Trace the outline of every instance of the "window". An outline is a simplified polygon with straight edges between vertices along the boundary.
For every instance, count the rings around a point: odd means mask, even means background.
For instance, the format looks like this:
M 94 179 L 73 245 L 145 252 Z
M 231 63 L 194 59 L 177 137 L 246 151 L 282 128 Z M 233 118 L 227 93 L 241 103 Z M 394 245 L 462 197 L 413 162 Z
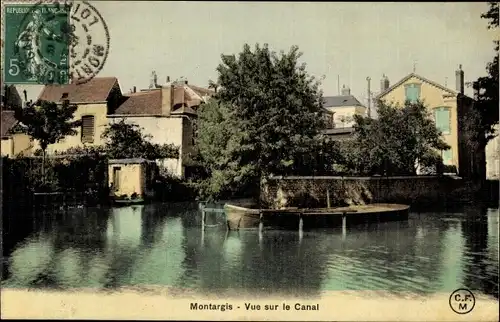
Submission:
M 70 93 L 65 92 L 64 94 L 63 92 L 61 99 L 67 99 L 69 94 Z
M 94 141 L 94 116 L 89 115 L 87 116 L 82 116 L 81 135 L 81 139 L 82 143 L 93 143 Z
M 452 163 L 452 150 L 450 149 L 446 149 L 448 150 L 443 150 L 442 152 L 443 164 L 446 165 L 451 165 Z
M 440 107 L 435 109 L 434 114 L 435 121 L 437 129 L 438 129 L 444 134 L 450 134 L 451 130 L 451 113 L 450 108 L 446 107 Z
M 410 102 L 414 103 L 418 101 L 420 97 L 420 84 L 409 84 L 405 85 L 405 94 L 406 100 L 410 101 Z

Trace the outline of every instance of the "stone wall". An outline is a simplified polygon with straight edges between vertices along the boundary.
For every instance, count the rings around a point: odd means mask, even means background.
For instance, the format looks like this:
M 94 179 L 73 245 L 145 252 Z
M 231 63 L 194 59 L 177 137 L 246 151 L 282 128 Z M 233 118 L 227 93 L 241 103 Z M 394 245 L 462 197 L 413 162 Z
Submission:
M 330 199 L 330 206 L 340 206 L 373 203 L 390 203 L 423 204 L 474 200 L 474 188 L 459 178 L 454 177 L 422 176 L 410 176 L 406 177 L 272 177 L 261 180 L 260 202 L 263 207 L 277 208 L 286 207 L 325 207 Z

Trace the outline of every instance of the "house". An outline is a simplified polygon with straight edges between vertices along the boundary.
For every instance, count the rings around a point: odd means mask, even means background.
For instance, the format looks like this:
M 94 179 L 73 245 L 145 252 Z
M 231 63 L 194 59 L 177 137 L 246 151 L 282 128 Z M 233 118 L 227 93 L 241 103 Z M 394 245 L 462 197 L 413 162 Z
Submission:
M 85 84 L 53 85 L 46 85 L 42 91 L 38 99 L 61 103 L 66 99 L 78 107 L 74 115 L 74 120 L 81 120 L 82 124 L 76 135 L 67 137 L 55 144 L 49 145 L 47 152 L 51 153 L 65 151 L 71 148 L 90 146 L 99 146 L 104 144 L 102 134 L 108 125 L 124 120 L 126 123 L 138 125 L 142 130 L 143 134 L 150 136 L 149 140 L 153 143 L 162 144 L 172 144 L 180 148 L 179 158 L 161 160 L 162 165 L 172 174 L 178 177 L 184 177 L 185 161 L 193 150 L 194 136 L 194 121 L 197 116 L 196 108 L 212 95 L 213 91 L 188 84 L 186 80 L 181 83 L 170 83 L 162 85 L 155 84 L 153 88 L 137 92 L 135 88 L 131 93 L 123 94 L 118 81 L 115 77 L 95 77 Z M 34 149 L 38 149 L 40 145 L 36 144 Z
M 335 96 L 328 96 L 324 97 L 324 103 L 323 107 L 332 115 L 332 124 L 331 128 L 327 128 L 323 133 L 331 137 L 335 140 L 349 139 L 354 132 L 354 127 L 355 123 L 354 116 L 357 115 L 366 116 L 366 107 L 358 101 L 359 100 L 350 93 L 350 89 L 344 85 L 342 89 L 341 95 Z
M 25 134 L 21 133 L 17 133 L 12 131 L 18 123 L 14 116 L 14 111 L 9 110 L 5 110 L 1 112 L 1 144 L 0 142 L 1 154 L 2 156 L 15 157 L 20 155 L 23 156 L 27 156 L 31 155 L 33 143 L 31 141 L 29 136 Z
M 178 159 L 171 159 L 161 160 L 161 165 L 174 175 L 182 178 L 185 174 L 186 161 L 194 150 L 194 131 L 197 114 L 196 110 L 200 104 L 206 101 L 209 96 L 213 94 L 212 91 L 189 85 L 186 81 L 181 83 L 169 83 L 154 86 L 154 88 L 138 92 L 134 91 L 124 96 L 124 100 L 115 111 L 107 116 L 110 124 L 123 120 L 127 123 L 137 125 L 143 129 L 143 133 L 150 136 L 150 142 L 160 144 L 172 144 L 180 147 Z
M 66 99 L 72 104 L 77 104 L 77 109 L 74 114 L 74 120 L 81 120 L 82 124 L 78 131 L 77 135 L 68 136 L 59 142 L 48 146 L 47 153 L 61 152 L 73 148 L 88 146 L 99 146 L 105 143 L 101 137 L 108 123 L 107 115 L 113 113 L 122 101 L 123 97 L 117 78 L 113 77 L 95 77 L 88 82 L 83 84 L 53 85 L 45 85 L 37 100 L 42 100 L 54 102 L 62 104 Z M 35 149 L 40 148 L 36 142 Z
M 366 107 L 362 104 L 350 93 L 350 88 L 344 85 L 342 89 L 341 95 L 337 96 L 330 96 L 324 97 L 324 108 L 334 113 L 333 119 L 335 128 L 352 128 L 355 123 L 354 119 L 354 115 L 359 115 L 366 116 Z
M 456 89 L 454 90 L 414 73 L 409 74 L 393 85 L 382 91 L 375 99 L 395 103 L 403 106 L 406 101 L 415 102 L 418 100 L 422 101 L 426 105 L 434 120 L 438 129 L 442 132 L 443 139 L 451 148 L 441 152 L 444 165 L 454 166 L 458 172 L 463 177 L 469 177 L 475 175 L 481 175 L 481 164 L 484 163 L 484 152 L 472 153 L 467 143 L 465 126 L 466 120 L 466 112 L 473 107 L 473 99 L 464 95 L 464 73 L 460 66 L 456 73 Z
M 143 199 L 154 196 L 153 185 L 157 168 L 156 162 L 140 158 L 131 158 L 129 159 L 119 159 L 109 160 L 108 165 L 108 183 L 110 187 L 110 193 L 113 198 L 120 198 L 125 197 L 130 198 Z

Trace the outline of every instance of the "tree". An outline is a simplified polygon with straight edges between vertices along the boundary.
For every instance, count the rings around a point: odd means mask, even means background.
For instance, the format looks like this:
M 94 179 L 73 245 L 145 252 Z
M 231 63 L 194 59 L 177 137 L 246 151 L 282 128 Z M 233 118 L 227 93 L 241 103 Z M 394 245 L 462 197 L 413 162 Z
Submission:
M 28 104 L 23 108 L 15 108 L 15 117 L 19 122 L 15 130 L 28 135 L 33 139 L 39 142 L 43 157 L 42 164 L 42 181 L 45 175 L 46 150 L 49 144 L 53 144 L 58 142 L 67 136 L 74 135 L 78 133 L 75 128 L 81 125 L 81 121 L 73 121 L 73 116 L 78 106 L 69 103 L 69 101 L 65 101 L 60 105 L 52 102 L 44 101 Z
M 487 75 L 479 78 L 472 84 L 475 92 L 475 109 L 469 112 L 468 116 L 469 120 L 468 129 L 472 135 L 471 139 L 473 144 L 480 148 L 484 148 L 488 142 L 496 136 L 494 125 L 498 124 L 499 118 L 499 55 L 499 41 L 494 41 L 495 46 L 494 49 L 495 55 L 492 62 L 489 62 L 486 67 Z M 480 17 L 488 20 L 488 29 L 497 29 L 499 26 L 499 2 L 489 2 L 489 10 Z
M 415 103 L 406 102 L 403 107 L 391 104 L 379 102 L 378 119 L 355 115 L 354 138 L 343 143 L 341 149 L 344 158 L 342 163 L 353 172 L 365 174 L 372 174 L 384 172 L 388 174 L 404 174 L 415 175 L 417 164 L 428 166 L 435 165 L 441 157 L 437 151 L 450 148 L 441 138 L 441 134 L 437 129 L 426 108 L 421 102 Z
M 151 160 L 165 158 L 178 158 L 179 154 L 178 147 L 176 147 L 172 144 L 164 144 L 162 145 L 149 142 L 150 135 L 144 135 L 141 128 L 138 125 L 126 123 L 123 119 L 120 122 L 109 125 L 102 134 L 102 138 L 106 139 L 104 150 L 108 157 L 113 159 L 128 158 L 143 158 Z
M 322 106 L 322 94 L 319 90 L 319 83 L 307 74 L 305 64 L 299 65 L 300 54 L 296 45 L 287 53 L 282 52 L 278 55 L 270 51 L 267 45 L 261 47 L 257 44 L 253 53 L 249 45 L 245 45 L 238 57 L 222 55 L 222 63 L 218 67 L 220 88 L 216 96 L 222 103 L 227 104 L 238 123 L 239 131 L 243 132 L 242 136 L 243 146 L 248 147 L 240 153 L 246 164 L 252 162 L 258 166 L 262 174 L 285 174 L 292 173 L 297 169 L 296 158 L 307 155 L 321 144 L 324 138 L 320 133 L 326 126 Z
M 206 188 L 215 195 L 225 193 L 230 194 L 241 189 L 262 176 L 296 174 L 306 171 L 314 173 L 328 169 L 332 164 L 331 159 L 335 154 L 334 143 L 320 132 L 326 127 L 322 98 L 318 82 L 306 73 L 305 64 L 299 65 L 300 54 L 297 47 L 292 47 L 288 53 L 281 52 L 279 55 L 270 51 L 266 44 L 262 47 L 257 44 L 252 52 L 249 45 L 244 45 L 243 50 L 239 55 L 223 55 L 221 64 L 217 67 L 219 88 L 214 100 L 200 108 L 197 141 L 201 156 L 205 165 L 209 168 L 210 176 Z
M 235 117 L 234 112 L 225 104 L 212 98 L 207 104 L 203 104 L 198 110 L 198 131 L 196 143 L 197 151 L 198 156 L 209 177 L 209 178 L 198 183 L 198 189 L 202 198 L 211 199 L 216 199 L 228 197 L 238 193 L 247 188 L 253 183 L 253 179 L 258 175 L 258 165 L 250 162 L 241 157 L 250 152 L 253 146 L 244 143 L 246 133 L 239 130 L 240 121 Z
M 219 87 L 219 85 L 215 82 L 211 80 L 209 80 L 208 88 L 211 89 L 213 89 L 216 94 Z

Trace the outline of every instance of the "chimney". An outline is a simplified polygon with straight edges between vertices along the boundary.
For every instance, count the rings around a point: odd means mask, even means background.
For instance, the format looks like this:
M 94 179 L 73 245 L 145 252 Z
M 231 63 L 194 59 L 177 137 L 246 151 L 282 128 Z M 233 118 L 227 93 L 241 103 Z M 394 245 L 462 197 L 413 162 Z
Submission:
M 133 89 L 133 93 L 136 93 L 136 86 L 134 86 Z
M 344 84 L 342 90 L 341 95 L 344 96 L 349 96 L 350 94 L 350 88 L 345 86 Z
M 464 73 L 462 69 L 462 65 L 460 63 L 459 68 L 456 72 L 456 89 L 459 93 L 464 94 Z
M 23 89 L 24 98 L 25 102 L 29 101 L 27 99 L 27 92 L 28 91 L 24 90 Z
M 380 89 L 381 93 L 385 92 L 389 87 L 390 83 L 389 84 L 389 80 L 385 74 L 383 74 L 383 76 L 380 82 Z
M 165 116 L 170 116 L 171 111 L 172 107 L 173 96 L 174 86 L 170 81 L 170 77 L 167 77 L 167 82 L 165 85 L 161 86 L 161 103 L 162 115 Z
M 187 86 L 188 84 L 188 80 L 185 80 L 184 82 Z

